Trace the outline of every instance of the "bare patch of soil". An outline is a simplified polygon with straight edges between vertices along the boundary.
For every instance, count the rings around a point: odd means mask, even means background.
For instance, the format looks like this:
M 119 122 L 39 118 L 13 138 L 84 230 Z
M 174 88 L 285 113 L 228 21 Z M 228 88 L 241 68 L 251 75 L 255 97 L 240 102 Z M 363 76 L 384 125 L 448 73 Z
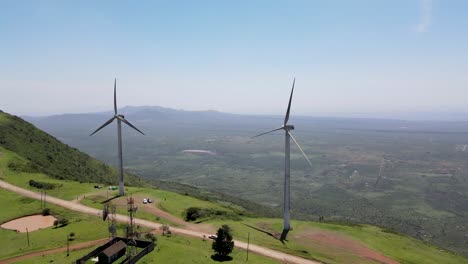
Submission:
M 297 237 L 301 240 L 306 240 L 309 242 L 320 243 L 320 244 L 337 248 L 341 250 L 347 251 L 355 255 L 384 264 L 397 264 L 400 263 L 386 256 L 381 253 L 369 248 L 360 242 L 353 240 L 353 239 L 341 234 L 321 230 L 319 231 L 308 231 Z
M 24 233 L 28 230 L 29 232 L 38 230 L 44 228 L 51 227 L 56 219 L 56 218 L 50 215 L 46 216 L 38 215 L 31 215 L 33 216 L 28 216 L 12 220 L 1 225 L 1 228 L 13 230 L 15 230 L 18 232 Z

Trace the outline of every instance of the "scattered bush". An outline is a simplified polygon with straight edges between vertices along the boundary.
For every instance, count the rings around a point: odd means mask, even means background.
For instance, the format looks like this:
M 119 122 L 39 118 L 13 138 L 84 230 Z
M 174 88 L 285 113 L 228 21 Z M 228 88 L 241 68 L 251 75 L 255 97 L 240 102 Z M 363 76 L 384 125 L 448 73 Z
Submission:
M 31 179 L 30 181 L 29 179 L 29 184 L 32 188 L 33 187 L 40 189 L 49 190 L 56 188 L 58 186 L 55 184 L 45 182 L 41 182 L 35 181 Z
M 58 220 L 58 223 L 60 226 L 61 227 L 65 226 L 69 224 L 69 220 L 65 218 L 62 218 Z
M 185 210 L 185 220 L 188 221 L 197 221 L 198 219 L 215 218 L 223 219 L 236 220 L 240 220 L 240 216 L 236 214 L 229 211 L 215 209 L 209 208 L 205 208 L 191 207 Z
M 160 228 L 162 232 L 162 235 L 165 236 L 171 236 L 172 232 L 170 231 L 170 227 L 167 225 L 162 225 Z
M 145 238 L 150 241 L 155 242 L 157 241 L 157 237 L 153 234 L 151 233 L 147 233 L 146 235 L 145 233 Z
M 49 208 L 45 208 L 43 209 L 41 214 L 44 216 L 50 215 L 50 209 Z

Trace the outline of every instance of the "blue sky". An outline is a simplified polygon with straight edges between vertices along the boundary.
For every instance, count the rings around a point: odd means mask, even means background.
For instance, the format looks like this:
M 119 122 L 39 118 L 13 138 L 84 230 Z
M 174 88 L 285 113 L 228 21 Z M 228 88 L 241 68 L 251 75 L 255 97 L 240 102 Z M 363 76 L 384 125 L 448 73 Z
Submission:
M 293 76 L 297 78 L 293 113 L 309 115 L 348 115 L 358 113 L 386 114 L 390 113 L 468 111 L 468 19 L 466 15 L 468 1 L 416 0 L 392 1 L 312 1 L 0 1 L 0 109 L 17 114 L 42 114 L 107 110 L 112 109 L 112 86 L 114 76 L 118 79 L 119 105 L 155 105 L 192 110 L 216 109 L 220 111 L 240 113 L 281 114 L 285 109 Z

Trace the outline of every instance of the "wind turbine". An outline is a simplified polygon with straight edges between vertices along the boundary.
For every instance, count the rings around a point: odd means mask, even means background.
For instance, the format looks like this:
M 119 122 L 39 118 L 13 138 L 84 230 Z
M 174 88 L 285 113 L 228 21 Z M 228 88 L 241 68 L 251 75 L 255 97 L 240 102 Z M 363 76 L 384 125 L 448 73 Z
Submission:
M 144 135 L 144 133 L 142 132 L 128 121 L 125 119 L 124 115 L 119 115 L 117 112 L 116 86 L 116 78 L 114 81 L 114 116 L 97 129 L 92 133 L 89 135 L 91 136 L 114 121 L 116 118 L 117 122 L 118 147 L 118 154 L 119 176 L 119 196 L 123 196 L 124 194 L 124 190 L 123 169 L 123 165 L 122 144 L 121 123 L 123 122 L 140 133 Z
M 294 78 L 288 106 L 283 125 L 280 127 L 257 135 L 251 138 L 251 139 L 276 131 L 281 130 L 285 130 L 285 166 L 284 189 L 284 225 L 280 240 L 282 241 L 286 239 L 288 233 L 291 228 L 290 225 L 290 139 L 292 139 L 302 153 L 305 158 L 312 168 L 312 163 L 304 152 L 301 147 L 292 135 L 290 131 L 294 130 L 294 126 L 288 124 L 294 88 L 295 82 Z

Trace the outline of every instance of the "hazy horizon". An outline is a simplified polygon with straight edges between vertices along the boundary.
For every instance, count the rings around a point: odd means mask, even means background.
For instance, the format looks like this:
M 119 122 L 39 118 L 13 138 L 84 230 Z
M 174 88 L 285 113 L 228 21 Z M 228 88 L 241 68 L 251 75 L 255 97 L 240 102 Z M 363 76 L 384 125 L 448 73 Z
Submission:
M 468 111 L 464 112 L 393 112 L 367 113 L 363 112 L 321 113 L 305 114 L 295 113 L 292 111 L 293 118 L 309 117 L 314 118 L 340 118 L 363 119 L 378 119 L 418 121 L 445 121 L 450 122 L 457 121 L 464 122 L 468 121 Z M 184 111 L 212 111 L 229 114 L 252 116 L 273 116 L 282 118 L 285 113 L 263 113 L 241 112 L 232 112 L 220 111 L 216 109 L 201 109 L 193 110 L 181 108 L 174 108 L 162 106 L 150 105 L 132 106 L 134 105 L 127 105 L 119 108 L 121 114 L 126 114 L 125 108 L 144 108 L 159 107 Z M 10 112 L 4 109 L 0 109 L 1 111 L 20 116 L 37 118 L 60 115 L 75 114 L 85 114 L 108 113 L 112 113 L 113 109 L 98 109 L 94 111 L 78 111 L 42 113 L 18 113 Z

